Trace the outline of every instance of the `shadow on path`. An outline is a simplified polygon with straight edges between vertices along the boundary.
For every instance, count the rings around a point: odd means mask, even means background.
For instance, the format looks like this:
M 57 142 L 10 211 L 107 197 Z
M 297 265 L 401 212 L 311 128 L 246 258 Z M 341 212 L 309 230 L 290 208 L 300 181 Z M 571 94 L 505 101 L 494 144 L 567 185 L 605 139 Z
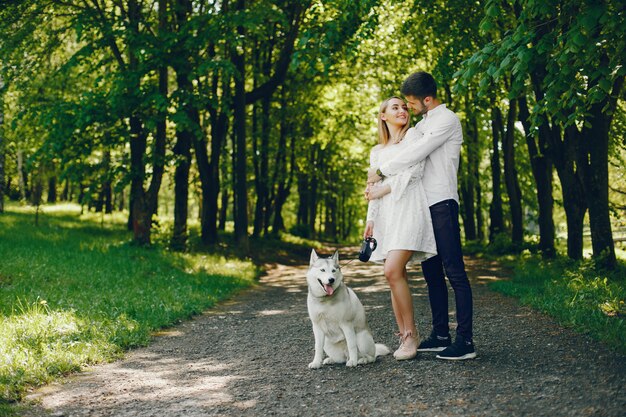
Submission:
M 495 264 L 469 259 L 466 263 L 473 282 L 475 305 L 475 339 L 478 355 L 477 360 L 453 363 L 435 359 L 434 354 L 422 354 L 414 361 L 397 362 L 390 356 L 380 358 L 376 363 L 349 369 L 341 365 L 327 366 L 315 371 L 306 368 L 313 355 L 313 337 L 306 309 L 305 265 L 293 266 L 275 265 L 256 287 L 188 322 L 160 333 L 151 346 L 130 352 L 124 360 L 93 368 L 66 381 L 42 388 L 28 398 L 41 404 L 33 409 L 31 416 L 53 415 L 58 416 L 268 416 L 388 416 L 392 415 L 457 416 L 482 415 L 624 416 L 626 408 L 626 359 L 585 337 L 558 326 L 550 319 L 519 305 L 513 300 L 487 290 L 485 283 L 504 277 L 506 273 Z M 343 267 L 346 283 L 354 289 L 364 305 L 375 340 L 396 349 L 393 315 L 390 308 L 389 292 L 380 266 L 355 261 Z M 424 334 L 430 331 L 430 311 L 421 271 L 411 273 L 418 327 Z

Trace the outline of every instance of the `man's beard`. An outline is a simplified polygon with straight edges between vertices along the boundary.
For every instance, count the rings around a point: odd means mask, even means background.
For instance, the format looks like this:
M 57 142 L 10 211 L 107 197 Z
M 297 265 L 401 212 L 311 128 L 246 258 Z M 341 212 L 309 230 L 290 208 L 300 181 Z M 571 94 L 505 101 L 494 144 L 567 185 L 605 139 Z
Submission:
M 428 111 L 427 106 L 425 104 L 424 100 L 420 100 L 420 103 L 422 107 L 419 113 L 419 115 L 424 116 Z

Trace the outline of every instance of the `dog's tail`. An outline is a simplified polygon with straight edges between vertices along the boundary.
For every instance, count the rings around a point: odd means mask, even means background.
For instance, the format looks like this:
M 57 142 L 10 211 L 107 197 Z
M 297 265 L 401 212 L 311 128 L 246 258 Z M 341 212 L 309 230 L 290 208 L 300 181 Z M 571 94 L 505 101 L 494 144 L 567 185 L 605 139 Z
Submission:
M 390 350 L 386 345 L 378 343 L 375 344 L 376 352 L 376 356 L 382 356 L 390 354 L 391 351 Z

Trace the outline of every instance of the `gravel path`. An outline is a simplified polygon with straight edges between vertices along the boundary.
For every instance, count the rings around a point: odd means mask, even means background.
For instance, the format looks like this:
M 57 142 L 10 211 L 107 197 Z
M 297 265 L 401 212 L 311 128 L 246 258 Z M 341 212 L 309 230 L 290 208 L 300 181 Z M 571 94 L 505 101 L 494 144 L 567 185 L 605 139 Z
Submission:
M 549 318 L 518 305 L 516 301 L 489 291 L 485 283 L 506 276 L 506 271 L 484 261 L 468 260 L 467 265 L 473 284 L 475 303 L 475 340 L 478 356 L 476 360 L 456 363 L 435 359 L 434 354 L 420 354 L 416 360 L 399 362 L 390 356 L 379 358 L 376 363 L 349 369 L 342 365 L 326 366 L 319 370 L 308 370 L 307 365 L 313 357 L 313 336 L 306 308 L 305 265 L 273 265 L 257 287 L 186 323 L 161 333 L 149 347 L 132 351 L 122 361 L 93 368 L 66 381 L 42 388 L 27 398 L 40 404 L 27 415 L 31 417 L 49 416 L 346 416 L 626 416 L 626 358 L 589 339 L 557 325 Z M 344 267 L 345 281 L 355 290 L 365 307 L 375 341 L 385 343 L 393 349 L 397 347 L 388 289 L 380 267 L 354 262 Z M 425 286 L 420 271 L 412 272 L 418 327 L 423 333 L 430 332 L 430 315 Z

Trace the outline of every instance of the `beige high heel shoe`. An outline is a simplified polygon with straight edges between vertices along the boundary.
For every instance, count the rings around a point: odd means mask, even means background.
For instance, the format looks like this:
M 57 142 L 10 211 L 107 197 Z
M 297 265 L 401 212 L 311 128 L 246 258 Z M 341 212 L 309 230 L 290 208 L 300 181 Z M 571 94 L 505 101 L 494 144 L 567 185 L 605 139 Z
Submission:
M 407 360 L 415 358 L 417 355 L 417 350 L 419 339 L 417 335 L 413 335 L 412 332 L 405 332 L 405 334 L 401 336 L 401 343 L 399 348 L 395 351 L 393 355 L 396 360 Z

